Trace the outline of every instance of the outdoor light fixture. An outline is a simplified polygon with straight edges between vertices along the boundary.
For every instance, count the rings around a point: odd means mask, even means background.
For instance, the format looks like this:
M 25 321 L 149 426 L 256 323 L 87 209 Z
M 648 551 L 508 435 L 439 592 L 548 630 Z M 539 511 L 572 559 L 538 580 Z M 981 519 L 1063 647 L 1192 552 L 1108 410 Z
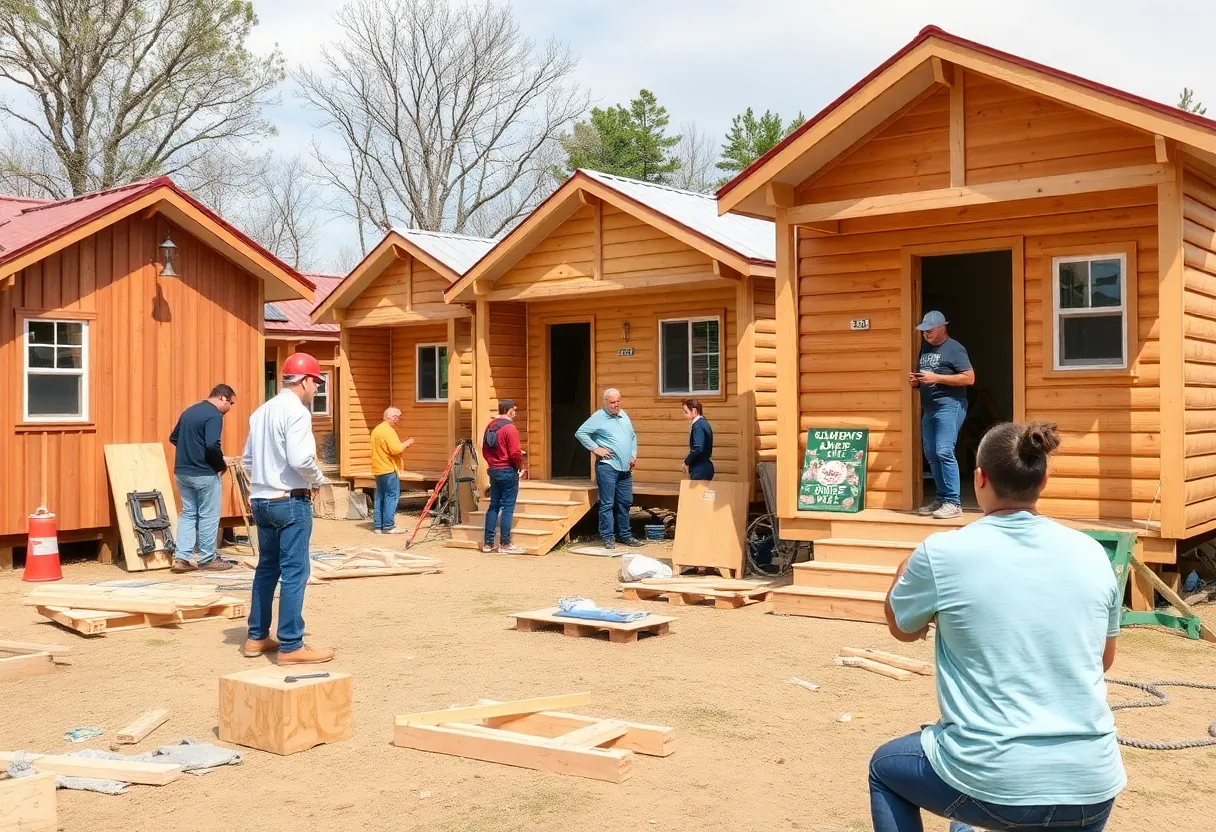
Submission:
M 171 236 L 167 233 L 165 240 L 159 246 L 163 261 L 163 267 L 160 274 L 165 277 L 179 277 L 174 269 L 172 259 L 174 251 L 178 248 L 175 243 L 171 240 Z
M 622 331 L 624 342 L 628 344 L 630 337 L 631 325 L 629 321 L 622 322 Z

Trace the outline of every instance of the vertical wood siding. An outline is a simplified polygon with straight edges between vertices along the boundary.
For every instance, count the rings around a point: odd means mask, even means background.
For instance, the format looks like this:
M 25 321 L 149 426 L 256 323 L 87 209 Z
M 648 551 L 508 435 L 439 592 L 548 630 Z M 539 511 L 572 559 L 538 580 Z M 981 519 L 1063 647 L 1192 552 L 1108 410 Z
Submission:
M 448 404 L 417 401 L 417 345 L 422 344 L 447 344 L 447 325 L 445 321 L 434 324 L 419 325 L 391 328 L 391 405 L 401 409 L 402 417 L 396 431 L 402 439 L 413 437 L 417 442 L 403 453 L 402 461 L 405 470 L 440 473 L 453 450 L 448 445 Z M 449 379 L 449 393 L 456 396 L 458 388 L 454 388 Z
M 349 345 L 342 394 L 344 406 L 349 408 L 348 430 L 341 440 L 347 451 L 344 472 L 346 476 L 370 471 L 370 432 L 382 419 L 383 410 L 390 405 L 390 329 L 381 327 L 347 329 Z
M 1183 183 L 1184 311 L 1184 373 L 1186 416 L 1185 460 L 1186 526 L 1191 528 L 1216 519 L 1216 184 L 1188 169 Z
M 531 454 L 530 417 L 527 366 L 528 321 L 527 306 L 522 303 L 491 303 L 489 307 L 489 326 L 488 355 L 490 372 L 489 400 L 486 404 L 489 417 L 496 416 L 498 399 L 509 398 L 517 402 L 518 409 L 515 424 L 520 434 L 522 450 Z

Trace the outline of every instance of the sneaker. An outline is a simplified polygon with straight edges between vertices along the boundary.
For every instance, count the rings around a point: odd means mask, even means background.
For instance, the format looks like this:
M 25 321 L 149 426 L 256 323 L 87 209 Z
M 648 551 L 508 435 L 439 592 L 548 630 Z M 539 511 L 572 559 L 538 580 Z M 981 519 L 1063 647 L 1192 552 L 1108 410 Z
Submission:
M 379 528 L 374 528 L 373 533 L 378 535 L 384 533 L 383 530 Z
M 961 506 L 954 503 L 943 503 L 939 508 L 932 513 L 932 516 L 937 519 L 952 519 L 962 516 Z
M 193 562 L 179 558 L 175 558 L 170 568 L 172 573 L 178 573 L 176 574 L 186 573 L 199 570 Z
M 251 658 L 260 656 L 266 653 L 275 652 L 279 650 L 279 642 L 272 638 L 268 637 L 260 640 L 246 639 L 242 650 L 243 656 Z
M 317 648 L 304 644 L 299 649 L 289 652 L 281 652 L 278 661 L 278 665 L 316 664 L 328 662 L 334 658 L 334 651 L 329 649 Z
M 400 535 L 406 533 L 406 529 L 395 527 L 390 528 L 381 530 L 383 534 L 394 535 Z
M 611 550 L 615 548 L 615 543 L 611 540 L 606 540 L 602 542 L 602 548 Z
M 644 541 L 631 536 L 627 538 L 619 541 L 622 545 L 632 547 L 639 547 L 644 545 Z
M 498 553 L 503 554 L 526 554 L 526 550 L 517 545 L 511 544 L 504 544 L 499 546 Z
M 498 547 L 496 545 L 482 542 L 479 546 L 479 551 L 482 553 L 495 553 L 498 551 Z
M 922 516 L 931 516 L 943 506 L 943 501 L 935 499 L 931 502 L 924 505 L 918 509 L 917 513 Z
M 226 571 L 231 569 L 235 566 L 234 562 L 217 557 L 217 558 L 197 566 L 197 570 L 207 572 Z

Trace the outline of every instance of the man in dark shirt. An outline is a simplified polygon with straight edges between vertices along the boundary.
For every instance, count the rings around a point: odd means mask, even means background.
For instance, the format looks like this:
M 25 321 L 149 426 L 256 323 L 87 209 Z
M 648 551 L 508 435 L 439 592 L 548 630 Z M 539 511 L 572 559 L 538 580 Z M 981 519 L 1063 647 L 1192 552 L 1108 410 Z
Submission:
M 519 434 L 514 422 L 517 410 L 515 402 L 509 398 L 498 401 L 498 416 L 488 424 L 483 438 L 482 455 L 487 465 L 490 488 L 490 503 L 485 516 L 484 539 L 481 551 L 509 554 L 523 554 L 525 550 L 512 544 L 511 533 L 514 510 L 519 489 L 519 478 L 524 466 Z M 495 546 L 496 526 L 500 526 L 499 545 Z
M 924 336 L 918 362 L 918 371 L 909 374 L 909 385 L 920 390 L 922 406 L 922 445 L 936 486 L 936 498 L 921 508 L 919 513 L 943 519 L 961 516 L 960 475 L 954 450 L 967 410 L 967 387 L 975 384 L 975 374 L 965 348 L 947 335 L 947 321 L 940 311 L 928 311 L 917 328 Z
M 232 563 L 217 558 L 216 548 L 222 496 L 222 475 L 226 469 L 221 444 L 223 417 L 235 404 L 235 392 L 228 385 L 220 384 L 213 389 L 207 399 L 190 406 L 181 415 L 169 439 L 176 449 L 174 473 L 182 504 L 176 539 L 177 549 L 172 567 L 172 572 L 205 571 L 220 571 L 232 568 Z

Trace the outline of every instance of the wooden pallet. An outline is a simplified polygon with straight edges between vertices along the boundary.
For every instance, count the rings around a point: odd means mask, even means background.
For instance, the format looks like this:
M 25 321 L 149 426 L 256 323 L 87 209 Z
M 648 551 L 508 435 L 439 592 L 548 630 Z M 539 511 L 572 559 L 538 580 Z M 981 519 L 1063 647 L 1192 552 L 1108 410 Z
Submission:
M 772 591 L 771 587 L 765 586 L 748 589 L 725 590 L 712 588 L 708 586 L 701 587 L 669 588 L 650 586 L 643 583 L 624 583 L 620 585 L 625 600 L 634 601 L 641 600 L 666 599 L 669 604 L 677 606 L 699 604 L 711 602 L 715 609 L 734 609 L 768 600 Z
M 598 719 L 548 710 L 552 708 L 581 706 L 590 701 L 590 694 L 580 693 L 509 702 L 481 700 L 478 705 L 397 716 L 393 742 L 397 746 L 618 783 L 631 776 L 634 753 L 665 757 L 674 751 L 673 731 L 670 727 L 638 724 L 614 719 Z
M 358 547 L 347 547 L 334 552 L 335 559 L 330 559 L 327 552 L 322 560 L 314 555 L 311 562 L 314 577 L 323 581 L 351 578 L 404 575 L 432 574 L 442 572 L 442 561 L 429 557 L 409 554 L 384 548 Z
M 678 619 L 671 616 L 648 615 L 642 619 L 628 623 L 595 621 L 565 617 L 554 615 L 560 608 L 553 607 L 539 610 L 511 614 L 515 621 L 515 629 L 526 632 L 531 632 L 560 627 L 566 636 L 577 637 L 596 637 L 605 632 L 611 643 L 635 643 L 641 633 L 658 636 L 669 634 L 670 623 Z
M 222 596 L 219 603 L 206 607 L 181 609 L 169 614 L 132 613 L 119 611 L 104 611 L 51 606 L 37 606 L 37 612 L 55 622 L 86 636 L 103 635 L 110 632 L 144 628 L 173 626 L 201 621 L 224 620 L 248 616 L 248 606 L 245 601 L 229 596 Z

